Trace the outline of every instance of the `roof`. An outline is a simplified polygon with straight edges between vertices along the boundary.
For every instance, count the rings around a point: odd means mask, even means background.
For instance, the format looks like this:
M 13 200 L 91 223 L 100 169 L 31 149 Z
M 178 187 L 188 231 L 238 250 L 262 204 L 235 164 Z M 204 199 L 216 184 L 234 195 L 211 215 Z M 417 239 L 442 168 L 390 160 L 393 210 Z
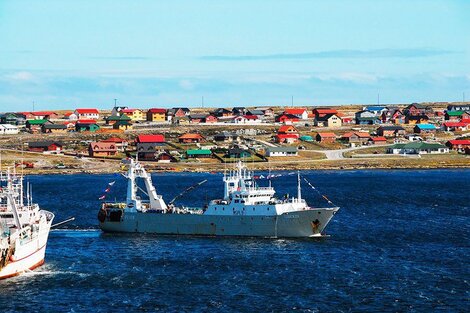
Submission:
M 463 118 L 463 120 L 462 118 L 460 122 L 468 124 L 470 124 L 470 118 Z
M 454 140 L 450 140 L 447 142 L 453 145 L 470 145 L 470 140 L 458 139 Z
M 437 128 L 432 124 L 416 124 L 416 127 L 420 128 L 418 129 L 430 130 L 434 130 Z
M 141 143 L 156 143 L 165 142 L 165 139 L 164 135 L 160 134 L 157 134 L 153 135 L 138 135 L 136 139 L 136 142 Z
M 207 117 L 207 114 L 197 113 L 199 114 L 193 114 L 189 115 L 189 118 L 192 119 L 203 119 Z
M 264 115 L 264 111 L 256 109 L 252 109 L 254 110 L 249 110 L 246 112 L 250 115 Z
M 442 124 L 446 127 L 466 127 L 467 125 L 467 123 L 463 122 L 445 122 Z
M 101 152 L 112 152 L 117 151 L 117 147 L 116 147 L 115 143 L 111 142 L 106 142 L 100 141 L 102 142 L 91 142 L 89 146 L 90 147 L 92 151 Z
M 49 122 L 47 121 L 49 120 L 42 119 L 38 119 L 40 120 L 27 120 L 27 123 L 31 125 L 41 125 Z
M 191 150 L 187 150 L 186 153 L 188 155 L 207 155 L 212 154 L 212 151 L 208 149 L 189 149 Z
M 391 130 L 395 131 L 396 130 L 406 130 L 402 127 L 400 126 L 381 126 L 377 129 L 387 130 L 391 131 Z
M 293 152 L 297 152 L 297 148 L 295 147 L 267 147 L 266 150 L 268 152 L 288 152 L 292 153 Z
M 249 120 L 257 120 L 258 118 L 258 116 L 256 115 L 244 115 L 244 119 L 245 118 Z
M 148 112 L 153 113 L 161 114 L 165 114 L 167 110 L 163 108 L 152 108 L 148 110 Z
M 297 134 L 277 134 L 276 136 L 281 139 L 292 138 L 296 138 L 297 140 L 298 136 Z
M 118 143 L 127 142 L 125 141 L 127 140 L 116 137 L 112 137 L 101 141 L 102 142 L 111 142 Z
M 466 111 L 447 111 L 446 114 L 450 116 L 460 116 Z
M 36 142 L 30 142 L 28 143 L 28 147 L 33 148 L 43 147 L 47 147 L 54 144 L 57 146 L 63 147 L 62 146 L 63 144 L 59 142 L 53 141 L 40 141 Z
M 96 124 L 96 120 L 92 119 L 79 119 L 77 122 L 77 123 L 82 124 Z
M 123 120 L 125 121 L 130 120 L 132 119 L 128 116 L 124 114 L 123 115 L 109 116 L 105 118 L 105 120 L 110 121 L 119 121 Z
M 215 135 L 214 134 L 214 138 L 218 137 L 221 138 L 235 138 L 239 137 L 239 135 L 235 133 L 224 131 L 219 133 Z
M 371 137 L 371 140 L 375 142 L 386 141 L 388 140 L 386 138 L 382 136 L 377 136 L 379 137 Z
M 320 132 L 316 134 L 318 135 L 325 138 L 336 138 L 336 134 L 335 133 L 327 132 Z
M 67 126 L 64 124 L 53 124 L 45 123 L 47 124 L 43 124 L 42 127 L 44 127 L 46 129 L 67 129 Z
M 321 116 L 317 117 L 318 122 L 319 121 L 326 121 L 332 117 L 332 116 L 336 116 L 338 117 L 340 116 L 336 113 L 327 113 L 329 114 L 324 114 L 326 115 L 319 117 Z
M 200 134 L 196 133 L 186 133 L 182 135 L 178 138 L 181 139 L 201 139 L 205 138 Z
M 313 141 L 313 140 L 312 136 L 306 135 L 304 135 L 299 138 L 299 139 L 303 141 Z
M 401 144 L 396 144 L 390 147 L 392 149 L 413 149 L 420 150 L 435 149 L 446 148 L 444 145 L 436 143 L 418 142 L 411 142 L 413 143 Z
M 385 107 L 383 106 L 368 106 L 367 105 L 366 110 L 371 111 L 380 111 L 385 109 Z
M 324 114 L 336 114 L 338 113 L 336 109 L 324 108 L 318 108 L 313 110 L 313 113 Z
M 354 135 L 360 138 L 369 138 L 370 136 L 370 134 L 365 132 L 346 132 L 348 133 L 343 134 L 341 138 L 348 138 L 354 136 Z
M 282 114 L 281 114 L 277 116 L 276 115 L 276 119 L 280 119 L 282 117 L 286 117 L 284 118 L 295 120 L 299 120 L 299 117 L 295 115 L 284 113 Z
M 121 121 L 117 121 L 113 126 L 132 126 L 132 123 L 128 122 L 130 121 L 123 120 L 119 120 Z
M 32 115 L 37 116 L 44 116 L 56 114 L 55 112 L 47 111 L 39 111 L 35 112 L 31 112 Z
M 289 108 L 284 110 L 284 113 L 289 114 L 295 115 L 302 114 L 307 110 L 304 108 Z
M 290 130 L 291 129 L 293 129 L 296 133 L 297 131 L 297 130 L 294 126 L 290 125 L 283 125 L 278 129 L 278 133 L 284 133 Z
M 76 109 L 75 111 L 80 114 L 99 114 L 99 111 L 96 109 L 86 108 L 82 108 L 84 109 Z

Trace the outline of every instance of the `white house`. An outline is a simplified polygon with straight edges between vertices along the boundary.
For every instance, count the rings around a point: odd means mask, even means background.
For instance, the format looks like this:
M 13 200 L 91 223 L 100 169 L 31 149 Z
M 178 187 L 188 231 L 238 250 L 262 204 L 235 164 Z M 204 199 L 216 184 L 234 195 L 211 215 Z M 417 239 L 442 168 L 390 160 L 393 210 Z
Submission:
M 74 112 L 74 113 L 78 118 L 79 119 L 91 119 L 98 120 L 99 118 L 99 111 L 96 109 L 76 109 Z
M 16 125 L 6 124 L 0 124 L 0 135 L 4 135 L 17 134 L 19 133 L 19 129 Z
M 298 155 L 298 151 L 296 147 L 267 147 L 265 151 L 265 156 L 268 157 L 275 157 L 280 156 L 284 157 L 291 156 L 296 156 Z

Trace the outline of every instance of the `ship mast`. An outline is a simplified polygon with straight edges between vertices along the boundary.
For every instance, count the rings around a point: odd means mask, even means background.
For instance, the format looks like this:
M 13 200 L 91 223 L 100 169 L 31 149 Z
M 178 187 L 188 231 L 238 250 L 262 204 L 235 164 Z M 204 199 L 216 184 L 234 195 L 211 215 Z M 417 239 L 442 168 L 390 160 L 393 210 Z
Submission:
M 300 173 L 298 170 L 297 177 L 298 182 L 297 191 L 297 200 L 300 204 L 302 198 L 301 197 L 301 186 Z

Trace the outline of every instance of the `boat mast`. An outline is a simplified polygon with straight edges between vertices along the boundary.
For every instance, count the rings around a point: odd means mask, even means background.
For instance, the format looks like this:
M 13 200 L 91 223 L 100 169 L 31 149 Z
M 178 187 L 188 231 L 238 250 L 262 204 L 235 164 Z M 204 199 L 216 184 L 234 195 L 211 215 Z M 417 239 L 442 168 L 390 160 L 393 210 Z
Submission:
M 298 180 L 297 193 L 297 201 L 300 202 L 301 202 L 301 186 L 300 173 L 298 170 L 297 176 Z

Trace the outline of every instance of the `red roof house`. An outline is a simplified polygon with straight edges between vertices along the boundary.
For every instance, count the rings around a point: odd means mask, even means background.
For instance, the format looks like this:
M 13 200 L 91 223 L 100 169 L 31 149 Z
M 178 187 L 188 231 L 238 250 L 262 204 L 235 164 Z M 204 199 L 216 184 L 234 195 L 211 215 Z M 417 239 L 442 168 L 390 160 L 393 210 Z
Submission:
M 285 109 L 284 114 L 287 114 L 296 116 L 300 119 L 308 119 L 308 113 L 306 109 L 304 108 L 287 108 L 289 109 Z
M 184 134 L 178 138 L 179 142 L 182 143 L 197 143 L 205 141 L 205 139 L 201 134 L 195 133 L 186 133 Z
M 278 143 L 294 143 L 298 141 L 299 135 L 297 134 L 277 134 L 275 137 L 275 141 Z
M 334 142 L 336 139 L 336 134 L 329 132 L 318 132 L 316 136 L 316 141 L 321 142 L 328 143 L 326 142 L 330 143 Z
M 466 149 L 466 148 L 470 148 L 470 140 L 457 139 L 455 140 L 449 140 L 446 144 L 451 150 L 455 150 L 462 151 Z
M 153 135 L 138 135 L 135 141 L 137 142 L 135 143 L 163 143 L 165 142 L 165 138 L 164 135 L 160 134 L 157 134 Z

